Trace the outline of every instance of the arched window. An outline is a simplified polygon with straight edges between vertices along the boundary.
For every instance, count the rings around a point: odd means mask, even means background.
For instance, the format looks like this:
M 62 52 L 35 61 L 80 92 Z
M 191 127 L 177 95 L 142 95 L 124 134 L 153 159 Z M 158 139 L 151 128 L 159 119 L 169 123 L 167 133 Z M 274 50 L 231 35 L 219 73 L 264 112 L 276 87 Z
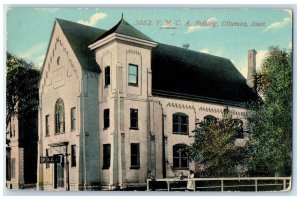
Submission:
M 206 115 L 204 118 L 204 123 L 209 124 L 214 123 L 212 122 L 216 122 L 217 118 L 211 115 Z
M 55 108 L 55 130 L 56 134 L 64 133 L 65 131 L 65 114 L 64 103 L 62 99 L 60 98 L 56 101 Z
M 187 115 L 183 113 L 174 113 L 173 116 L 173 133 L 176 134 L 188 134 L 188 130 L 189 124 L 188 115 Z
M 173 146 L 173 168 L 176 169 L 188 169 L 189 167 L 189 162 L 187 150 L 187 145 L 183 144 L 177 144 Z

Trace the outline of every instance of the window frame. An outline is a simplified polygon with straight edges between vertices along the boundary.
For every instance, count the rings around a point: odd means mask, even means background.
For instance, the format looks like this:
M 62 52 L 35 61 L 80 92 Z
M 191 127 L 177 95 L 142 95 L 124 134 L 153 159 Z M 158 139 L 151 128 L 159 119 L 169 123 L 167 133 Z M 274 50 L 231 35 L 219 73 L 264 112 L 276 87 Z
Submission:
M 71 145 L 71 167 L 76 167 L 76 145 L 74 144 L 75 145 Z
M 189 168 L 189 158 L 188 154 L 185 149 L 188 146 L 184 144 L 176 144 L 174 145 L 173 145 L 172 149 L 173 153 L 173 168 L 177 170 L 188 170 Z M 176 159 L 178 159 L 178 166 L 175 166 L 175 162 L 174 161 Z M 183 162 L 184 163 L 183 159 L 186 159 L 186 165 L 188 166 L 183 166 Z M 175 156 L 176 151 L 178 151 L 178 157 L 177 155 Z M 183 155 L 184 154 L 186 155 Z
M 130 169 L 140 169 L 140 144 L 138 143 L 131 143 L 130 146 Z M 137 152 L 133 152 L 133 146 L 136 146 Z M 136 161 L 136 164 L 133 164 L 133 159 L 137 160 Z
M 70 118 L 71 122 L 70 127 L 71 131 L 76 131 L 76 107 L 72 107 L 70 110 L 70 116 L 71 114 Z
M 172 130 L 173 134 L 188 135 L 189 135 L 189 116 L 184 113 L 181 113 L 177 112 L 172 115 Z M 182 126 L 186 126 L 186 132 L 182 131 Z M 185 125 L 182 121 L 183 117 L 184 117 L 186 118 L 186 122 Z M 176 131 L 174 130 L 174 126 L 176 125 L 178 130 Z M 175 122 L 175 117 L 178 117 L 178 122 Z
M 111 78 L 110 75 L 111 74 L 110 71 L 110 66 L 106 66 L 104 70 L 104 87 L 106 87 L 111 84 L 109 83 L 111 82 L 110 79 Z
M 103 160 L 102 158 L 103 162 L 102 169 L 108 169 L 110 168 L 111 154 L 111 144 L 103 144 Z
M 138 77 L 139 79 L 138 72 L 138 65 L 130 63 L 128 65 L 128 85 L 131 86 L 136 86 L 137 88 L 138 84 Z M 130 67 L 136 67 L 136 74 L 131 74 L 130 71 Z M 135 82 L 131 82 L 130 80 L 130 76 L 135 76 Z
M 103 129 L 108 129 L 110 125 L 110 109 L 104 109 L 103 112 Z
M 49 126 L 50 119 L 50 115 L 46 115 L 45 118 L 45 136 L 48 137 L 50 136 L 50 124 Z
M 138 109 L 132 108 L 130 108 L 130 129 L 138 130 L 139 129 L 138 122 Z M 133 120 L 135 120 L 135 126 L 131 126 L 133 125 Z M 136 116 L 133 116 L 133 115 L 136 110 Z
M 64 101 L 60 98 L 56 101 L 55 106 L 55 134 L 57 135 L 65 133 L 65 110 Z

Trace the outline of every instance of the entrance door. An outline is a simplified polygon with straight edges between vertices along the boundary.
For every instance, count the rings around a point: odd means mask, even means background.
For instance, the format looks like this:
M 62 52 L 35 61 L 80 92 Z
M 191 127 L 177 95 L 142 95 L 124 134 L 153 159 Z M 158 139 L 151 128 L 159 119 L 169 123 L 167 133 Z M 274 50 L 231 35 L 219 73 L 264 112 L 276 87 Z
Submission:
M 64 159 L 63 155 L 59 154 L 61 155 L 56 155 L 54 156 L 58 156 L 60 161 L 59 163 L 55 163 L 54 166 L 54 188 L 60 187 L 64 187 Z

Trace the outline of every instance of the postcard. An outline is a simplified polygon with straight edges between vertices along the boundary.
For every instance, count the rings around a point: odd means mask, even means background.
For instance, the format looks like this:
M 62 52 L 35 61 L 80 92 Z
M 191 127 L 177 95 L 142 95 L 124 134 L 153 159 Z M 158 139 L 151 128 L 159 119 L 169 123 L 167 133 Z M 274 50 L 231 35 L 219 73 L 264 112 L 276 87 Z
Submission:
M 20 7 L 10 6 L 7 11 L 6 96 L 6 189 L 10 191 L 18 190 L 51 191 L 133 191 L 157 192 L 162 191 L 173 192 L 177 191 L 199 193 L 203 192 L 248 191 L 255 192 L 268 191 L 291 192 L 293 175 L 292 129 L 293 43 L 293 7 L 264 8 L 242 7 L 238 8 L 160 7 Z

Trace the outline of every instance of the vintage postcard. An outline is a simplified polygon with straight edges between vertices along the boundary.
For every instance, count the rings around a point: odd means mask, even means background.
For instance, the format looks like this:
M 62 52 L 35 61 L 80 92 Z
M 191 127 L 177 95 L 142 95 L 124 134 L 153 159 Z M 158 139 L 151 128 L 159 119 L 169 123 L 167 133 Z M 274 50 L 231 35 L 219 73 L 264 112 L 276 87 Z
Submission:
M 20 7 L 9 6 L 6 13 L 7 22 L 6 85 L 6 190 L 65 191 L 139 191 L 152 192 L 165 191 L 200 192 L 249 191 L 253 192 L 270 191 L 291 191 L 293 178 L 292 129 L 293 25 L 294 10 L 290 7 L 264 8 L 215 8 L 187 7 L 183 8 L 119 7 Z

